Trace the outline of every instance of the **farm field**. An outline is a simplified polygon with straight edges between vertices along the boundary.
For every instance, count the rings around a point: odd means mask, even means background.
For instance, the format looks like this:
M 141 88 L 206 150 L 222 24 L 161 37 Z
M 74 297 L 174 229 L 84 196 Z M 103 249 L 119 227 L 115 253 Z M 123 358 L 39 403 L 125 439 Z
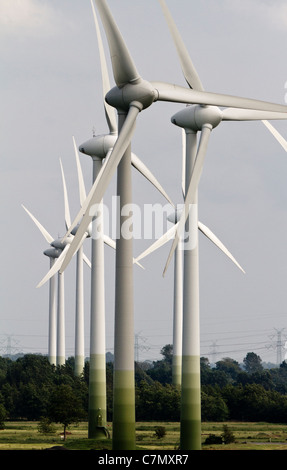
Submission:
M 287 450 L 287 425 L 264 423 L 249 423 L 230 422 L 226 423 L 202 423 L 202 450 L 277 450 Z M 63 430 L 62 425 L 55 425 L 55 432 L 51 434 L 43 434 L 38 432 L 38 422 L 5 422 L 5 429 L 0 431 L 0 450 L 40 450 L 60 447 L 71 450 L 106 450 L 111 449 L 111 440 L 95 441 L 88 438 L 88 426 L 86 422 L 82 422 L 74 426 L 69 427 L 66 442 L 61 435 Z M 138 450 L 177 450 L 179 445 L 179 423 L 163 422 L 139 422 L 136 426 L 136 442 Z M 219 436 L 223 433 L 223 424 L 226 424 L 235 437 L 235 442 L 231 444 L 215 444 L 205 445 L 204 441 L 210 434 Z M 157 427 L 163 428 L 166 434 L 162 437 L 158 437 L 155 432 Z

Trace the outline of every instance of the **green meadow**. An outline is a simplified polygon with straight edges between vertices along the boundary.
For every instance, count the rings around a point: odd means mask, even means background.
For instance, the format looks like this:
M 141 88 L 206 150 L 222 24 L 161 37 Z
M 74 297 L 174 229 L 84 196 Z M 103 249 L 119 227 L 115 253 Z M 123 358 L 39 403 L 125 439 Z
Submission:
M 21 421 L 16 422 L 5 422 L 5 429 L 0 431 L 0 450 L 37 450 L 52 449 L 85 450 L 111 450 L 111 439 L 105 439 L 99 442 L 88 438 L 88 425 L 85 421 L 69 427 L 66 440 L 63 439 L 62 433 L 63 429 L 60 425 L 55 425 L 52 433 L 46 434 L 40 433 L 38 429 L 38 422 Z M 209 436 L 222 436 L 224 423 L 202 423 L 202 451 L 215 450 L 287 450 L 287 425 L 264 423 L 229 422 L 225 423 L 234 436 L 234 442 L 227 444 L 203 444 Z M 136 426 L 136 444 L 138 450 L 175 450 L 179 448 L 179 423 L 163 422 L 138 422 Z M 109 425 L 110 436 L 112 434 L 111 425 Z M 161 433 L 156 432 L 160 428 Z

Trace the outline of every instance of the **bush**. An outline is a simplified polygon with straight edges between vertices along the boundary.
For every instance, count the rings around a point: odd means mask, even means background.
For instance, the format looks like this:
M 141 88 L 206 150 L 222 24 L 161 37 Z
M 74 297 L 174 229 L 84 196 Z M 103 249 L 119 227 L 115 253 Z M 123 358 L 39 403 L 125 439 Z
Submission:
M 163 426 L 156 426 L 155 429 L 155 434 L 158 439 L 159 439 L 163 438 L 166 434 L 166 428 Z
M 210 434 L 206 439 L 204 442 L 205 445 L 220 444 L 224 443 L 223 442 L 222 436 L 219 436 L 214 434 Z
M 44 434 L 54 434 L 56 431 L 56 429 L 54 425 L 50 420 L 46 418 L 42 418 L 39 423 L 38 426 L 38 432 Z
M 222 438 L 225 444 L 227 444 L 235 442 L 235 437 L 231 430 L 229 429 L 227 425 L 224 425 L 223 428 Z

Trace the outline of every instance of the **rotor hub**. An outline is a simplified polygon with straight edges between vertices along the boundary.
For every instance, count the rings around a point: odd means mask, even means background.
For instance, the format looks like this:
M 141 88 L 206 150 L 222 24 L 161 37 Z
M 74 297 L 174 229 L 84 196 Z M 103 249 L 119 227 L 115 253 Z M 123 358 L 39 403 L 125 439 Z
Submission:
M 182 207 L 179 207 L 179 206 L 175 209 L 176 210 L 169 215 L 168 214 L 167 220 L 172 223 L 175 224 L 178 222 L 179 222 L 182 212 Z
M 118 110 L 123 111 L 127 111 L 132 103 L 139 104 L 140 110 L 148 108 L 153 102 L 157 100 L 158 96 L 157 92 L 150 83 L 144 80 L 140 80 L 135 83 L 129 83 L 120 88 L 115 87 L 108 92 L 106 96 L 106 102 Z
M 209 125 L 213 128 L 217 127 L 222 120 L 222 113 L 220 109 L 215 106 L 195 105 L 191 105 L 180 111 L 174 115 L 171 119 L 172 123 L 180 127 L 187 129 L 192 130 L 196 132 L 201 130 L 205 125 Z

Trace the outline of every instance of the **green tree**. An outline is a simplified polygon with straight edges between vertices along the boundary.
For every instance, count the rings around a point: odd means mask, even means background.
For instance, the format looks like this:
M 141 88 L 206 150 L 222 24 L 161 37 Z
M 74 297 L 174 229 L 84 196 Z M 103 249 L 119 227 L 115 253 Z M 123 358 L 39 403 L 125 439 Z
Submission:
M 83 408 L 81 399 L 75 393 L 70 385 L 63 384 L 56 387 L 51 395 L 47 414 L 49 419 L 53 422 L 59 423 L 63 424 L 64 428 L 64 441 L 66 438 L 66 432 L 67 428 L 70 424 L 75 423 L 86 417 L 86 414 Z
M 260 372 L 263 370 L 262 361 L 260 357 L 256 354 L 253 352 L 249 352 L 243 360 L 244 366 L 245 369 L 247 373 L 251 373 Z
M 47 357 L 41 355 L 35 354 L 29 354 L 17 359 L 17 361 L 11 363 L 11 364 L 7 371 L 7 378 L 10 384 L 14 384 L 18 386 L 21 384 L 30 384 L 32 383 L 38 386 L 43 383 L 48 384 L 48 383 L 52 384 L 54 379 L 54 368 L 49 362 Z
M 147 374 L 155 381 L 157 381 L 163 384 L 171 384 L 172 380 L 172 360 L 173 346 L 170 344 L 166 344 L 161 350 L 161 354 L 164 358 L 162 360 L 153 362 L 153 366 L 147 370 Z
M 164 359 L 166 362 L 171 364 L 172 363 L 173 349 L 173 345 L 171 344 L 167 344 L 162 348 L 160 352 L 164 357 Z
M 4 429 L 5 425 L 4 427 L 4 422 L 7 417 L 7 413 L 3 404 L 0 404 L 0 430 L 3 429 Z
M 156 381 L 150 384 L 143 380 L 136 388 L 136 414 L 137 420 L 144 420 L 175 421 L 179 420 L 180 412 L 180 392 L 177 387 L 169 384 L 164 385 Z
M 222 389 L 222 396 L 224 400 L 227 405 L 229 412 L 229 419 L 234 420 L 244 420 L 244 413 L 245 411 L 242 406 L 242 402 L 243 398 L 244 388 L 241 384 L 236 386 L 230 384 Z
M 214 421 L 218 422 L 223 421 L 227 421 L 229 413 L 228 408 L 225 402 L 221 396 L 213 396 L 203 392 L 201 394 L 201 403 L 202 421 Z
M 21 417 L 25 418 L 29 420 L 37 420 L 46 413 L 48 400 L 49 399 L 50 389 L 42 385 L 38 387 L 33 383 L 26 384 L 21 384 L 19 388 L 19 393 L 18 398 L 16 404 L 16 413 Z
M 216 370 L 219 371 L 225 372 L 232 380 L 232 381 L 236 381 L 238 374 L 242 371 L 238 362 L 228 357 L 226 357 L 216 363 Z

